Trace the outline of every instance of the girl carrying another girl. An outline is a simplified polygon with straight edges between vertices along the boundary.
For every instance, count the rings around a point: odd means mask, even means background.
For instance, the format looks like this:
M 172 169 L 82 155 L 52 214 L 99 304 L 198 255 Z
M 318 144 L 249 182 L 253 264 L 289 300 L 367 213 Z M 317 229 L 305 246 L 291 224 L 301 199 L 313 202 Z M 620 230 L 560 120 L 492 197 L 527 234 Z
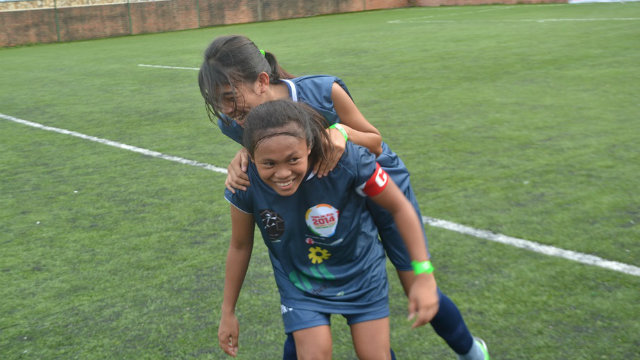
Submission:
M 377 231 L 366 203 L 367 198 L 389 211 L 395 220 L 414 265 L 415 278 L 409 291 L 409 313 L 415 320 L 413 327 L 426 324 L 437 307 L 436 283 L 422 237 L 422 225 L 412 206 L 367 149 L 348 143 L 336 167 L 324 178 L 314 177 L 313 166 L 325 156 L 328 141 L 323 118 L 308 106 L 288 100 L 275 100 L 255 107 L 249 114 L 244 125 L 244 145 L 251 157 L 247 173 L 252 185 L 245 191 L 225 191 L 225 197 L 231 204 L 232 235 L 227 256 L 222 312 L 218 335 L 221 348 L 229 355 L 236 356 L 238 351 L 239 324 L 234 312 L 250 259 L 254 237 L 254 222 L 258 226 L 268 250 L 281 299 L 281 310 L 286 332 L 294 336 L 298 359 L 331 359 L 332 347 L 330 314 L 341 314 L 346 318 L 351 330 L 354 346 L 359 359 L 393 359 L 390 350 L 388 292 L 384 250 L 377 238 Z
M 409 173 L 404 164 L 382 139 L 378 130 L 368 122 L 353 102 L 345 84 L 337 77 L 322 75 L 294 77 L 280 67 L 274 55 L 259 49 L 250 39 L 239 35 L 217 37 L 207 48 L 198 78 L 201 92 L 211 120 L 216 122 L 223 133 L 242 145 L 243 127 L 248 113 L 253 108 L 269 100 L 286 99 L 306 103 L 323 116 L 333 150 L 313 165 L 317 177 L 327 176 L 336 165 L 349 141 L 362 146 L 377 156 L 376 160 L 397 185 L 411 203 L 420 220 L 421 214 L 409 180 Z M 438 335 L 443 338 L 459 357 L 466 360 L 489 359 L 486 346 L 481 339 L 472 337 L 457 307 L 445 294 L 438 290 L 436 297 L 437 309 L 429 322 Z M 388 211 L 371 200 L 367 200 L 367 206 L 372 215 L 387 256 L 395 267 L 400 280 L 407 295 L 415 279 L 410 256 L 392 216 Z M 229 173 L 224 185 L 232 192 L 249 189 L 251 183 L 247 173 L 248 155 L 246 149 L 241 149 L 228 166 Z M 290 335 L 285 343 L 284 359 L 295 359 L 295 348 Z M 427 246 L 427 239 L 423 228 L 423 242 Z

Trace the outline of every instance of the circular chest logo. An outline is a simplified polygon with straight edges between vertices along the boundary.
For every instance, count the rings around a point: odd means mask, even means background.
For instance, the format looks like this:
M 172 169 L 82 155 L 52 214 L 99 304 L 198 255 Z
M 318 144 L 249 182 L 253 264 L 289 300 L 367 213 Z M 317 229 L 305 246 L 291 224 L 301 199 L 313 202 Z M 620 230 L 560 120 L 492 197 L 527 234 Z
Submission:
M 319 204 L 308 209 L 305 215 L 306 224 L 311 231 L 316 235 L 324 237 L 329 237 L 334 235 L 338 222 L 339 211 L 330 205 L 326 204 Z

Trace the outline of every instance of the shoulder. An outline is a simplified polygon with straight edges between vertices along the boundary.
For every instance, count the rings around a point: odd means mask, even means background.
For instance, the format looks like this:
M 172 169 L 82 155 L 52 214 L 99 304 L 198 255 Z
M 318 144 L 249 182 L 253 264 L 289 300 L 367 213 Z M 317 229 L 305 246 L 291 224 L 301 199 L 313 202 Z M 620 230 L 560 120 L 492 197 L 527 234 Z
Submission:
M 347 88 L 343 80 L 335 76 L 329 75 L 309 75 L 291 79 L 297 86 L 310 86 L 324 88 L 332 88 L 334 84 L 337 84 L 344 89 L 347 90 Z
M 346 172 L 351 174 L 355 179 L 357 184 L 361 184 L 364 181 L 368 180 L 375 171 L 376 169 L 376 157 L 366 148 L 355 144 L 351 142 L 347 142 L 345 150 L 341 158 L 338 163 L 338 166 Z
M 233 140 L 242 145 L 243 128 L 239 126 L 236 121 L 229 118 L 224 119 L 218 118 L 217 124 L 222 133 Z
M 254 164 L 250 162 L 247 170 L 247 174 L 252 185 L 246 188 L 248 190 L 237 190 L 233 193 L 225 188 L 224 196 L 227 201 L 243 212 L 248 213 L 253 213 L 255 204 L 261 200 L 256 195 L 261 191 L 268 191 L 268 189 L 264 189 L 262 180 L 258 177 L 257 171 Z

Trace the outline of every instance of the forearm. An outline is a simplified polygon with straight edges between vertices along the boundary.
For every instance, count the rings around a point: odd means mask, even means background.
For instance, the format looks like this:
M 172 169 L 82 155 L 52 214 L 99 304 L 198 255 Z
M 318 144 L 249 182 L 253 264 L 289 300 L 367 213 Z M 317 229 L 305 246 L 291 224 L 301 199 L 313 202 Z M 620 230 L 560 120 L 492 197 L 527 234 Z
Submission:
M 347 92 L 336 83 L 332 84 L 332 98 L 337 115 L 340 119 L 340 123 L 346 130 L 350 141 L 361 146 L 368 148 L 371 152 L 377 156 L 381 154 L 382 150 L 382 138 L 380 133 L 364 116 L 359 110 Z
M 424 240 L 423 225 L 412 205 L 393 181 L 390 178 L 386 187 L 379 195 L 370 198 L 391 213 L 412 261 L 423 261 L 428 260 L 428 255 L 425 241 Z
M 253 216 L 238 210 L 235 206 L 230 205 L 232 229 L 232 233 L 227 255 L 225 270 L 225 279 L 222 309 L 223 313 L 234 313 L 236 304 L 244 281 L 249 264 L 253 247 L 254 227 Z
M 382 139 L 381 135 L 377 132 L 370 132 L 360 131 L 350 127 L 344 124 L 341 124 L 347 133 L 348 137 L 348 140 L 358 145 L 365 147 L 374 154 L 378 157 L 382 152 Z
M 234 313 L 239 296 L 247 271 L 251 255 L 251 248 L 239 248 L 235 247 L 231 244 L 228 251 L 225 270 L 225 278 L 222 311 L 228 313 Z
M 424 242 L 423 226 L 413 206 L 412 207 L 407 200 L 408 206 L 403 206 L 402 210 L 391 213 L 393 216 L 398 229 L 403 239 L 409 254 L 412 261 L 424 261 L 428 260 L 428 255 L 425 240 Z

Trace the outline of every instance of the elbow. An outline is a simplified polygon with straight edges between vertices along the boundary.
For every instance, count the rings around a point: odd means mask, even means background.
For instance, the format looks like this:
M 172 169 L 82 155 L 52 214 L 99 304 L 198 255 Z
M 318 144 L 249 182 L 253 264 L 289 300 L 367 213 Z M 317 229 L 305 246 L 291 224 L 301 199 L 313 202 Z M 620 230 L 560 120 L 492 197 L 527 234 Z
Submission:
M 383 151 L 382 144 L 382 138 L 380 135 L 376 138 L 375 147 L 371 150 L 373 150 L 373 152 L 376 156 L 376 157 L 381 155 Z

